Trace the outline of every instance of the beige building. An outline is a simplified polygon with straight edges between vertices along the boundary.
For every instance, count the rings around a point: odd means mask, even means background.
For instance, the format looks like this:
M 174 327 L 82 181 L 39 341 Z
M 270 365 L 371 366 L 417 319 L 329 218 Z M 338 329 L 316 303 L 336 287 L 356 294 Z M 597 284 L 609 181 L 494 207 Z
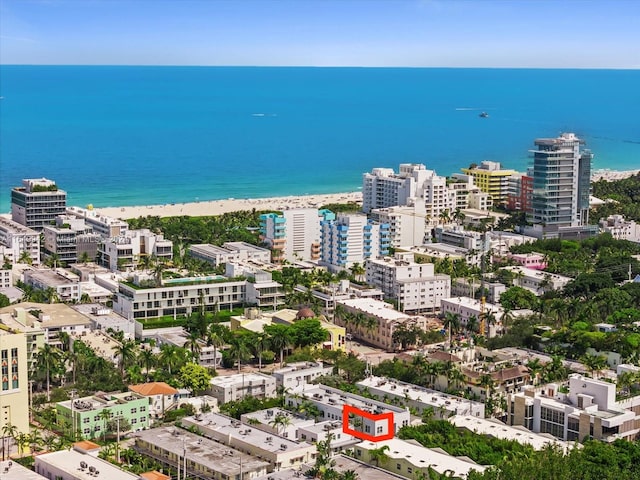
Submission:
M 29 394 L 27 348 L 26 334 L 22 332 L 0 324 L 0 432 L 7 425 L 15 426 L 20 433 L 29 434 Z
M 45 345 L 45 332 L 37 318 L 32 315 L 24 308 L 16 306 L 17 307 L 10 307 L 0 310 L 0 328 L 6 327 L 16 332 L 20 332 L 25 333 L 27 349 L 27 363 L 28 371 L 32 371 L 35 366 L 37 352 Z
M 136 393 L 141 396 L 147 397 L 149 401 L 149 414 L 153 417 L 162 417 L 167 409 L 177 407 L 179 402 L 179 391 L 164 382 L 150 382 L 145 384 L 129 385 L 128 390 Z

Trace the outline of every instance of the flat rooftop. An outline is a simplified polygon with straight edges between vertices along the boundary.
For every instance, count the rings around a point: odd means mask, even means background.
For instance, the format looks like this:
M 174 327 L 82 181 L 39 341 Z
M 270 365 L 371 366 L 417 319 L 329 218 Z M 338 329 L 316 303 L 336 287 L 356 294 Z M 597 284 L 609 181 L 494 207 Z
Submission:
M 243 414 L 243 418 L 256 420 L 257 421 L 264 425 L 269 425 L 277 415 L 285 415 L 290 419 L 291 426 L 298 427 L 305 427 L 314 424 L 314 420 L 307 419 L 303 416 L 294 413 L 288 410 L 276 407 Z
M 227 255 L 235 253 L 228 249 L 210 244 L 195 244 L 190 246 L 190 250 L 207 255 Z
M 90 327 L 91 321 L 84 315 L 78 312 L 69 306 L 63 303 L 46 304 L 31 302 L 25 302 L 16 304 L 0 309 L 0 313 L 12 313 L 17 306 L 23 308 L 28 311 L 39 310 L 44 317 L 41 321 L 43 328 L 57 328 L 65 326 L 79 326 L 84 325 Z
M 12 460 L 7 460 L 3 461 L 0 461 L 0 479 L 15 480 L 44 480 L 47 478 L 23 466 Z
M 261 247 L 244 242 L 225 242 L 222 247 L 232 251 L 243 251 L 258 253 L 262 253 L 269 252 L 269 250 Z
M 481 301 L 470 297 L 459 296 L 457 297 L 443 298 L 440 302 L 445 302 L 467 308 L 481 310 Z M 485 302 L 484 310 L 491 310 L 495 312 L 499 312 L 503 309 L 501 306 Z
M 289 451 L 310 448 L 311 444 L 304 442 L 299 442 L 264 431 L 241 422 L 221 414 L 213 413 L 210 412 L 197 416 L 186 417 L 182 419 L 182 426 L 188 428 L 195 424 L 205 435 L 210 436 L 211 434 L 206 432 L 215 432 L 220 436 L 230 439 L 235 438 L 242 442 L 248 443 L 257 446 L 265 451 L 269 451 L 274 453 L 285 450 Z
M 94 480 L 98 479 L 119 480 L 139 480 L 139 476 L 120 469 L 109 462 L 95 457 L 91 455 L 81 453 L 75 450 L 65 450 L 35 456 L 35 461 L 36 467 L 41 462 L 52 466 L 67 473 L 69 478 L 73 478 L 79 480 Z M 100 473 L 97 477 L 89 470 L 91 466 Z M 88 466 L 84 469 L 80 468 L 81 462 L 85 462 Z
M 360 387 L 374 388 L 394 396 L 407 397 L 411 400 L 438 408 L 442 408 L 462 414 L 470 413 L 472 407 L 480 408 L 484 407 L 482 403 L 451 395 L 445 393 L 415 385 L 381 377 L 372 376 L 364 379 L 356 384 Z
M 547 277 L 551 279 L 562 281 L 569 281 L 573 278 L 557 274 L 551 273 L 546 271 L 534 269 L 522 266 L 506 266 L 501 269 L 508 270 L 514 272 L 519 272 L 530 278 L 535 278 L 543 280 Z
M 338 407 L 347 404 L 366 411 L 371 411 L 375 407 L 383 411 L 388 411 L 402 413 L 406 412 L 405 408 L 387 404 L 383 402 L 361 396 L 356 394 L 350 393 L 320 384 L 312 385 L 305 384 L 303 389 L 300 394 L 306 396 L 309 400 Z
M 274 375 L 278 374 L 283 375 L 290 373 L 307 370 L 316 369 L 330 368 L 331 367 L 326 367 L 320 362 L 295 362 L 297 363 L 292 363 L 282 368 L 273 371 L 272 374 Z
M 79 277 L 72 273 L 64 271 L 61 269 L 31 269 L 25 271 L 25 275 L 49 286 L 61 286 L 79 284 Z
M 210 385 L 224 388 L 243 383 L 248 384 L 248 382 L 257 382 L 261 383 L 270 381 L 275 382 L 275 378 L 269 375 L 254 373 L 248 373 L 242 374 L 235 374 L 227 376 L 223 376 L 215 377 L 210 380 Z
M 0 216 L 0 229 L 12 234 L 29 235 L 37 236 L 39 233 L 19 223 L 9 219 Z
M 72 306 L 73 309 L 83 315 L 92 320 L 103 329 L 111 327 L 116 327 L 124 323 L 133 323 L 133 320 L 129 320 L 122 316 L 116 313 L 111 309 L 101 304 L 95 303 L 88 304 L 76 304 Z
M 243 473 L 268 468 L 269 463 L 258 459 L 215 441 L 175 427 L 162 427 L 138 432 L 132 437 L 160 447 L 177 456 L 182 457 L 184 445 L 187 460 L 199 464 L 233 478 L 240 473 L 240 463 L 242 462 Z
M 357 309 L 368 314 L 381 318 L 387 321 L 402 320 L 406 320 L 412 317 L 404 313 L 395 310 L 392 305 L 382 301 L 369 298 L 355 298 L 357 299 L 344 300 L 340 302 L 346 306 Z
M 73 400 L 73 410 L 79 412 L 84 412 L 96 410 L 101 410 L 105 408 L 109 408 L 115 405 L 121 405 L 131 401 L 143 399 L 146 398 L 133 392 L 115 393 L 96 393 L 96 395 L 79 398 Z M 65 400 L 67 401 L 58 402 L 58 405 L 64 406 L 66 408 L 71 409 L 71 400 Z

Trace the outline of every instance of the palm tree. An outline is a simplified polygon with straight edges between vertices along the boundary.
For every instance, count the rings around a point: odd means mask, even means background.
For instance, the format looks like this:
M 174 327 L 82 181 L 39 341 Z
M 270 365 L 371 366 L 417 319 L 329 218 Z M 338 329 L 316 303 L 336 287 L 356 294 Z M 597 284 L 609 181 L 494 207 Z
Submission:
M 59 371 L 63 357 L 61 352 L 58 348 L 46 343 L 39 351 L 36 355 L 38 365 L 44 366 L 46 372 L 47 394 L 47 402 L 50 402 L 50 381 L 51 371 Z
M 292 424 L 291 418 L 287 414 L 281 413 L 276 414 L 274 418 L 270 423 L 276 430 L 276 433 L 280 434 L 279 428 L 282 427 L 283 434 L 287 427 Z
M 38 429 L 31 429 L 30 434 L 29 432 L 28 437 L 31 453 L 34 454 L 38 448 L 43 445 L 43 438 Z
M 201 352 L 201 347 L 200 340 L 201 336 L 199 331 L 194 329 L 194 330 L 189 331 L 187 338 L 183 345 L 183 347 L 190 350 L 193 356 L 196 361 L 198 360 Z
M 229 354 L 236 360 L 238 367 L 238 373 L 241 373 L 242 361 L 250 358 L 250 352 L 246 340 L 242 336 L 238 335 L 234 335 L 229 342 L 230 347 L 229 350 Z
M 449 348 L 451 348 L 452 336 L 455 332 L 457 332 L 460 327 L 460 316 L 458 313 L 446 312 L 444 317 L 443 324 L 444 328 L 448 330 L 449 336 Z
M 32 259 L 30 254 L 27 250 L 23 250 L 20 255 L 18 259 L 18 263 L 26 264 L 31 265 L 32 263 Z
M 133 340 L 126 340 L 113 346 L 112 349 L 119 358 L 120 371 L 123 381 L 125 377 L 125 370 L 128 365 L 135 361 L 136 357 L 137 346 Z
M 358 281 L 362 281 L 363 277 L 366 272 L 365 268 L 359 263 L 355 262 L 351 267 L 350 269 L 351 273 L 356 280 Z
M 283 364 L 284 351 L 289 348 L 292 342 L 290 330 L 286 325 L 276 325 L 278 324 L 265 327 L 265 332 L 268 334 L 270 343 L 272 348 L 280 352 L 280 368 Z
M 16 439 L 19 433 L 18 429 L 14 424 L 13 426 L 10 422 L 5 424 L 2 428 L 2 435 L 3 435 L 2 439 L 3 461 L 5 460 L 5 439 L 9 440 L 6 448 L 10 453 L 10 445 L 11 447 L 10 441 Z
M 389 445 L 384 445 L 378 448 L 369 450 L 368 454 L 371 461 L 375 462 L 376 466 L 378 466 L 382 463 L 384 463 L 390 458 L 386 453 L 389 449 Z
M 491 399 L 493 395 L 493 391 L 495 384 L 493 377 L 489 374 L 483 374 L 480 378 L 480 386 L 485 389 L 485 399 Z
M 108 429 L 108 421 L 111 420 L 112 414 L 111 410 L 109 409 L 103 409 L 99 414 L 98 416 L 103 420 L 103 441 L 106 442 L 106 436 Z
M 159 363 L 165 367 L 166 367 L 170 376 L 187 362 L 187 356 L 186 354 L 188 351 L 182 348 L 166 344 L 161 346 L 161 351 L 159 359 Z
M 539 377 L 539 373 L 543 371 L 543 366 L 538 358 L 535 358 L 527 362 L 526 366 L 529 370 L 533 385 L 537 385 Z
M 603 355 L 588 355 L 590 354 L 584 356 L 580 359 L 583 364 L 587 367 L 591 374 L 593 378 L 597 378 L 597 376 L 600 372 L 606 368 L 607 364 L 607 358 Z
M 255 333 L 250 336 L 249 348 L 254 355 L 258 359 L 259 367 L 259 372 L 262 368 L 262 355 L 264 351 L 268 350 L 269 346 L 269 340 L 268 336 L 264 333 Z
M 217 324 L 213 323 L 209 325 L 206 340 L 208 346 L 214 346 L 214 358 L 213 371 L 216 372 L 216 367 L 218 359 L 218 349 L 225 344 L 223 328 Z
M 150 348 L 146 348 L 141 350 L 138 356 L 138 360 L 144 365 L 145 369 L 146 381 L 150 380 L 149 379 L 149 374 L 151 367 L 155 365 L 156 361 L 156 356 Z

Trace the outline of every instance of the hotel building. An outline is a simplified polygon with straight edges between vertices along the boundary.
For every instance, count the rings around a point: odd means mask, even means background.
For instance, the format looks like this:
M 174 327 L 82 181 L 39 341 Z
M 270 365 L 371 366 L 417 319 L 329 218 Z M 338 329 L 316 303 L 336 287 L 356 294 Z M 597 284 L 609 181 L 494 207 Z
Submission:
M 450 298 L 451 284 L 450 276 L 442 274 L 434 274 L 434 264 L 430 263 L 419 264 L 413 261 L 413 253 L 396 253 L 394 258 L 386 257 L 375 259 L 371 259 L 366 262 L 366 278 L 368 283 L 381 289 L 388 297 L 398 301 L 398 307 L 400 311 L 413 313 L 424 312 L 432 312 L 439 310 L 441 298 Z
M 56 216 L 65 213 L 67 197 L 67 193 L 57 187 L 54 181 L 44 178 L 39 179 L 23 179 L 21 187 L 14 187 L 11 192 L 12 220 L 18 223 L 34 230 L 39 231 L 45 226 L 54 221 Z

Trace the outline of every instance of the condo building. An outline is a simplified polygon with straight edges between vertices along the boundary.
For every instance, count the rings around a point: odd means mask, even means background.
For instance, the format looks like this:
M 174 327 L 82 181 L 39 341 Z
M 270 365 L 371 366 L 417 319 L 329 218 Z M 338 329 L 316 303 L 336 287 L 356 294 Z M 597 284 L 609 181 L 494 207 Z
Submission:
M 418 202 L 412 205 L 404 206 L 396 206 L 372 209 L 371 212 L 371 218 L 380 223 L 389 225 L 389 233 L 390 247 L 397 248 L 424 244 L 429 233 L 430 226 L 427 221 L 424 203 Z
M 103 215 L 89 206 L 91 208 L 83 208 L 75 206 L 68 206 L 66 209 L 67 216 L 72 216 L 76 218 L 84 220 L 85 224 L 89 226 L 94 232 L 105 238 L 112 238 L 124 235 L 129 228 L 126 221 L 116 218 Z
M 48 225 L 43 227 L 44 247 L 44 251 L 47 258 L 52 257 L 56 258 L 58 263 L 68 264 L 75 263 L 84 258 L 89 261 L 95 260 L 97 254 L 98 246 L 101 240 L 101 236 L 97 233 L 93 233 L 90 227 L 86 225 L 84 220 L 68 215 L 58 215 L 55 220 L 55 225 Z
M 640 224 L 639 224 L 632 220 L 628 221 L 621 215 L 610 215 L 609 217 L 600 219 L 599 224 L 600 227 L 603 232 L 611 234 L 613 238 L 620 240 L 626 240 L 637 243 L 640 243 Z
M 210 386 L 208 393 L 216 399 L 220 405 L 232 401 L 238 401 L 248 396 L 263 399 L 276 397 L 276 379 L 272 376 L 260 373 L 240 373 L 232 375 L 215 377 L 210 380 Z
M 169 240 L 164 239 L 163 235 L 156 234 L 147 229 L 142 229 L 138 230 L 128 230 L 119 236 L 105 239 L 99 246 L 98 251 L 98 257 L 102 265 L 108 268 L 112 271 L 131 269 L 136 269 L 139 264 L 143 261 L 145 257 L 155 257 L 158 261 L 163 262 L 172 260 L 173 256 L 173 243 Z
M 515 172 L 512 170 L 503 170 L 499 162 L 489 161 L 482 161 L 481 164 L 472 168 L 463 168 L 462 171 L 466 174 L 472 176 L 475 184 L 483 191 L 490 195 L 494 204 L 501 204 L 506 202 L 509 191 L 509 182 L 510 178 Z
M 356 214 L 339 214 L 335 220 L 326 220 L 321 222 L 321 253 L 319 265 L 327 267 L 330 271 L 338 271 L 348 269 L 356 263 L 363 264 L 367 259 L 388 254 L 389 248 L 389 225 L 377 223 L 367 219 L 366 215 Z
M 209 244 L 197 244 L 189 246 L 189 255 L 195 258 L 209 263 L 215 266 L 227 263 L 241 263 L 252 262 L 266 264 L 271 263 L 271 252 L 267 249 L 259 247 L 243 242 L 226 242 L 222 247 Z
M 260 219 L 260 239 L 273 249 L 273 261 L 280 261 L 285 260 L 289 262 L 317 260 L 320 258 L 320 222 L 335 220 L 335 214 L 329 210 L 325 209 L 319 210 L 311 208 L 302 208 L 298 209 L 285 210 L 280 214 L 275 213 L 261 214 Z
M 591 164 L 594 154 L 589 150 L 580 148 L 585 142 L 572 133 L 564 133 L 556 138 L 538 138 L 534 143 L 537 149 L 531 151 L 533 158 L 533 185 L 532 212 L 528 217 L 529 221 L 538 225 L 539 236 L 551 237 L 578 238 L 583 234 L 587 236 L 597 232 L 597 227 L 588 227 Z
M 4 432 L 4 428 L 9 424 L 16 427 L 18 432 L 25 434 L 29 433 L 29 398 L 28 365 L 27 333 L 9 327 L 4 324 L 0 324 L 0 431 Z
M 413 261 L 413 253 L 396 253 L 394 257 L 386 257 L 371 259 L 366 262 L 366 278 L 368 283 L 381 289 L 387 297 L 398 301 L 398 309 L 404 312 L 416 313 L 421 312 L 432 312 L 439 310 L 441 299 L 450 297 L 451 285 L 451 277 L 444 274 L 435 274 L 433 263 L 425 263 L 419 264 Z
M 22 261 L 29 261 L 33 264 L 40 264 L 40 236 L 38 232 L 15 221 L 0 217 L 0 252 L 3 257 L 2 262 L 8 261 L 13 264 Z
M 281 387 L 293 390 L 300 387 L 305 383 L 311 383 L 317 378 L 326 375 L 331 375 L 333 371 L 333 367 L 329 366 L 325 366 L 322 362 L 296 362 L 279 369 L 273 371 L 271 376 L 275 377 L 277 387 Z
M 11 195 L 12 220 L 18 223 L 34 230 L 39 231 L 45 226 L 54 221 L 56 216 L 65 213 L 67 197 L 67 193 L 59 189 L 54 181 L 44 178 L 39 179 L 24 179 L 21 186 L 12 188 Z

